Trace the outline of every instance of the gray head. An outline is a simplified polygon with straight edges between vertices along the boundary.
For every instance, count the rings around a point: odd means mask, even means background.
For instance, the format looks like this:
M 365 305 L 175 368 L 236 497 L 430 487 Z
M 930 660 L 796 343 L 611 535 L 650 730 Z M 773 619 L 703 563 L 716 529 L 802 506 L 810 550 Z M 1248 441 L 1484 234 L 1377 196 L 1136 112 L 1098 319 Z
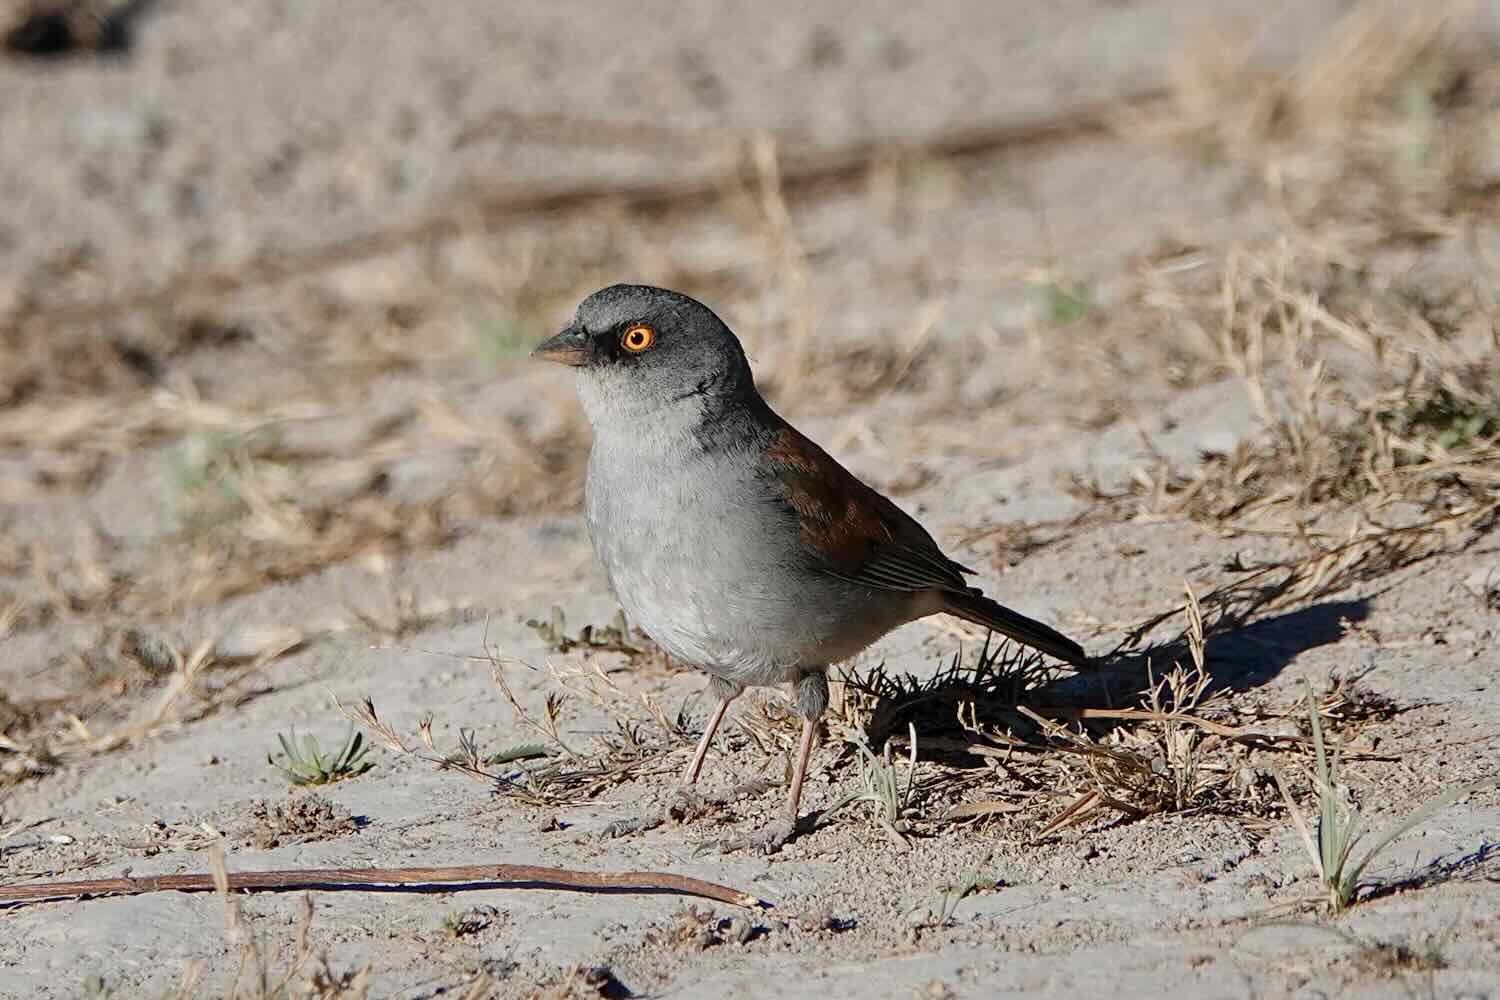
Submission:
M 710 309 L 690 297 L 672 291 L 644 285 L 614 285 L 593 293 L 580 304 L 571 325 L 536 347 L 533 356 L 579 369 L 579 394 L 586 413 L 597 431 L 622 418 L 652 414 L 660 421 L 688 423 L 732 400 L 755 397 L 752 374 L 738 339 Z

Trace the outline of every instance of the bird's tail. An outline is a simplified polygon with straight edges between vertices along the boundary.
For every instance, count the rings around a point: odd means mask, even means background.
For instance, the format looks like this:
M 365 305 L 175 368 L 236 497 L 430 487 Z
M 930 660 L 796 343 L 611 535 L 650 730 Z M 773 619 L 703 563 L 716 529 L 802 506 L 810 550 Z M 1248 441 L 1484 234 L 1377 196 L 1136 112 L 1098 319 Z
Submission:
M 1084 649 L 1077 643 L 1048 626 L 1003 607 L 975 589 L 966 593 L 950 592 L 944 595 L 944 611 L 1002 634 L 1076 667 L 1086 667 L 1089 661 Z

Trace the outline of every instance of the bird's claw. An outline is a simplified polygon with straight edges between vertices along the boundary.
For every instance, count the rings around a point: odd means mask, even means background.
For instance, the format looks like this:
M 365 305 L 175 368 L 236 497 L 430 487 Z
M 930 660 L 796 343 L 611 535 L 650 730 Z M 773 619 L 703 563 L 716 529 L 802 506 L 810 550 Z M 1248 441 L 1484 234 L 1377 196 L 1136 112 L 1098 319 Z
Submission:
M 605 838 L 612 839 L 646 832 L 662 825 L 664 821 L 663 817 L 638 816 L 612 821 L 604 827 L 602 833 Z
M 603 834 L 608 839 L 646 832 L 668 824 L 682 825 L 709 817 L 741 798 L 754 796 L 762 793 L 771 787 L 769 782 L 758 778 L 741 783 L 722 796 L 705 795 L 688 786 L 676 786 L 659 814 L 652 816 L 636 816 L 614 821 L 604 827 Z M 772 835 L 733 839 L 725 842 L 725 850 L 741 850 L 758 845 L 768 853 L 773 853 L 792 836 L 793 831 L 789 822 L 772 827 L 773 832 L 782 827 L 779 839 Z
M 630 817 L 614 821 L 604 827 L 603 835 L 610 839 L 647 832 L 667 824 L 682 824 L 704 816 L 725 803 L 720 800 L 705 796 L 686 786 L 677 786 L 659 814 L 653 815 Z
M 726 854 L 744 851 L 755 853 L 774 854 L 795 837 L 799 829 L 795 819 L 783 818 L 772 823 L 764 830 L 756 834 L 716 839 L 700 843 L 694 850 L 695 856 L 716 852 Z
M 663 821 L 670 821 L 684 823 L 705 815 L 723 804 L 722 801 L 705 796 L 687 786 L 678 786 L 669 799 L 663 811 Z

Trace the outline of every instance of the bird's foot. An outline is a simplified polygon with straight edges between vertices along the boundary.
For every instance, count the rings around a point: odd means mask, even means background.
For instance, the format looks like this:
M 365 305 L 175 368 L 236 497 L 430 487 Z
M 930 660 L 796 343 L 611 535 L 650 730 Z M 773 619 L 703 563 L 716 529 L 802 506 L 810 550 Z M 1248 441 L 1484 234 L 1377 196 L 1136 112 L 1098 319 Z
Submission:
M 743 796 L 758 794 L 771 786 L 763 780 L 757 779 L 736 786 L 723 796 L 705 795 L 688 786 L 677 786 L 659 814 L 626 818 L 609 823 L 603 830 L 605 837 L 613 838 L 646 832 L 666 824 L 685 824 L 709 817 Z
M 688 786 L 677 786 L 664 808 L 662 815 L 663 821 L 669 821 L 681 824 L 706 816 L 724 804 L 721 800 L 703 794 Z
M 703 794 L 688 786 L 678 786 L 665 807 L 663 815 L 665 820 L 683 824 L 712 816 L 726 809 L 739 800 L 758 796 L 773 787 L 772 783 L 762 778 L 755 778 L 737 784 L 721 795 Z
M 635 816 L 613 821 L 606 825 L 603 829 L 602 834 L 605 839 L 612 839 L 633 835 L 646 832 L 662 825 L 665 817 L 659 816 Z
M 783 816 L 758 833 L 735 837 L 728 837 L 703 842 L 696 846 L 693 854 L 698 855 L 716 852 L 722 854 L 749 851 L 753 853 L 775 854 L 798 834 L 800 827 L 794 818 Z

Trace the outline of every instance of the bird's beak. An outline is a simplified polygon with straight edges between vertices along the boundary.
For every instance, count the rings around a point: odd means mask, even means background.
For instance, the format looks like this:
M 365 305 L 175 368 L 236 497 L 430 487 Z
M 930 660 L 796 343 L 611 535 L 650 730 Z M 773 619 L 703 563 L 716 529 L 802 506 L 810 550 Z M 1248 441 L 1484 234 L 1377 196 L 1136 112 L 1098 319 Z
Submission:
M 584 366 L 590 357 L 590 344 L 588 336 L 583 332 L 571 326 L 539 344 L 531 353 L 531 357 L 574 367 Z

